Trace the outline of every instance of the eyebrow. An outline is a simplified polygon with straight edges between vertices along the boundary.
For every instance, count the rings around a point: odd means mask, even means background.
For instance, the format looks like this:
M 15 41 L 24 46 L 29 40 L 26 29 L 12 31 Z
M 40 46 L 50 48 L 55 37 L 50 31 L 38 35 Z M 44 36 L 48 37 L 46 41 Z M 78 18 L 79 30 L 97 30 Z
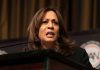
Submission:
M 59 22 L 57 21 L 59 20 L 54 19 L 50 20 L 53 21 Z
M 54 19 L 50 19 L 53 21 L 59 21 L 55 19 Z M 50 20 L 47 18 L 45 19 L 41 19 L 44 20 Z

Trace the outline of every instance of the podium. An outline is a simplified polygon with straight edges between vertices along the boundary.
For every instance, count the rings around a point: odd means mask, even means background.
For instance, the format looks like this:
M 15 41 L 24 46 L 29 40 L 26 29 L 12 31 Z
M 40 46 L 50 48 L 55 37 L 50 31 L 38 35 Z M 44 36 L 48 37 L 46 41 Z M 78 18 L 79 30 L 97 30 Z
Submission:
M 10 54 L 0 55 L 0 70 L 92 70 L 83 65 L 82 64 L 71 61 L 70 59 L 59 53 L 55 52 L 51 50 L 37 50 L 35 51 L 25 52 Z

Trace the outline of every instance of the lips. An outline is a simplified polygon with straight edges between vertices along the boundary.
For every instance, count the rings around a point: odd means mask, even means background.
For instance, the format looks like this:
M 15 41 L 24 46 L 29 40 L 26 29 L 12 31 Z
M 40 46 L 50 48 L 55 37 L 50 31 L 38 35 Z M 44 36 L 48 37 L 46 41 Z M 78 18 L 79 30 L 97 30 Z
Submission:
M 56 34 L 53 32 L 47 32 L 46 35 L 48 37 L 52 37 Z
M 54 32 L 47 32 L 46 35 L 54 35 Z

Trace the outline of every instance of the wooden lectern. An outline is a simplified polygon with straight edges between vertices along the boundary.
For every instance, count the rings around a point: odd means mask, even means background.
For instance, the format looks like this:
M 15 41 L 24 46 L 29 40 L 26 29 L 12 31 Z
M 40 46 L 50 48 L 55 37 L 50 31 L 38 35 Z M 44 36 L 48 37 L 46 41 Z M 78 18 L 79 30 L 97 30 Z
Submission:
M 76 63 L 72 61 L 66 57 L 62 55 L 59 53 L 49 50 L 37 50 L 39 51 L 34 51 L 26 52 L 11 54 L 0 55 L 0 70 L 92 70 L 88 68 L 83 65 L 82 65 L 78 63 Z

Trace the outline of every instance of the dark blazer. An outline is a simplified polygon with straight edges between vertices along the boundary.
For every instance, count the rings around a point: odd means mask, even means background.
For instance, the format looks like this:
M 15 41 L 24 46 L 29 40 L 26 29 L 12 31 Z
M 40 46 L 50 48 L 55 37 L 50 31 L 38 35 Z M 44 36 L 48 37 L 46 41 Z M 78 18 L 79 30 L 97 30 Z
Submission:
M 74 50 L 76 51 L 71 55 L 68 56 L 69 58 L 75 61 L 87 66 L 88 67 L 92 67 L 91 63 L 89 62 L 89 58 L 87 52 L 86 53 L 85 49 L 78 47 Z

